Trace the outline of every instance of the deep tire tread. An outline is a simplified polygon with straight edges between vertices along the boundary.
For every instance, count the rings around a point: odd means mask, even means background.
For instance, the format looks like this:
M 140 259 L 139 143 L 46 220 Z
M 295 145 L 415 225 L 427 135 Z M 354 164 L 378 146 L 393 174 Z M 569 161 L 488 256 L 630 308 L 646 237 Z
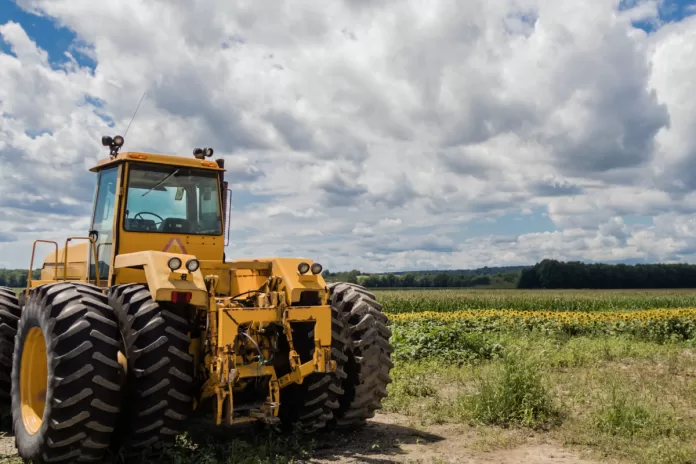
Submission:
M 284 401 L 293 401 L 294 408 L 292 421 L 297 430 L 307 434 L 316 432 L 326 428 L 334 418 L 333 412 L 340 406 L 338 399 L 344 392 L 341 386 L 341 377 L 334 374 L 315 373 L 308 376 L 301 385 L 297 386 L 297 390 L 293 399 Z M 348 360 L 344 353 L 347 343 L 343 336 L 345 331 L 343 323 L 339 318 L 337 311 L 332 310 L 332 359 Z M 314 330 L 310 330 L 307 335 L 311 344 L 310 355 L 314 356 Z M 283 403 L 283 395 L 281 391 L 281 403 Z
M 7 287 L 0 287 L 0 404 L 4 404 L 9 406 L 10 401 L 12 361 L 14 349 L 14 342 L 18 324 L 21 313 L 21 309 L 15 291 Z
M 35 436 L 27 435 L 22 420 L 19 393 L 19 383 L 22 351 L 20 346 L 15 347 L 13 361 L 13 426 L 16 443 L 20 457 L 35 462 L 98 462 L 104 458 L 117 422 L 121 397 L 118 379 L 121 374 L 119 364 L 102 361 L 117 360 L 119 333 L 115 317 L 104 295 L 95 287 L 88 284 L 66 283 L 55 283 L 41 286 L 31 291 L 17 327 L 17 341 L 23 340 L 26 331 L 32 327 L 40 327 L 46 340 L 48 367 L 46 409 L 43 424 Z
M 158 454 L 165 447 L 173 444 L 177 435 L 184 432 L 193 407 L 193 359 L 189 352 L 190 339 L 186 320 L 166 309 L 153 300 L 147 287 L 141 284 L 127 284 L 110 288 L 109 301 L 115 311 L 125 343 L 126 356 L 128 360 L 128 384 L 122 424 L 119 433 L 120 452 L 124 456 Z
M 387 385 L 393 381 L 389 373 L 394 366 L 390 354 L 395 350 L 389 341 L 392 334 L 388 326 L 388 318 L 382 311 L 382 305 L 377 302 L 375 295 L 359 285 L 351 283 L 328 283 L 331 294 L 331 305 L 343 324 L 344 330 L 342 335 L 344 340 L 348 340 L 344 353 L 349 360 L 345 362 L 339 362 L 337 375 L 343 378 L 341 386 L 345 393 L 338 398 L 340 405 L 334 412 L 334 419 L 330 425 L 340 428 L 353 428 L 365 425 L 366 421 L 374 416 L 376 411 L 382 408 L 382 401 L 387 395 Z

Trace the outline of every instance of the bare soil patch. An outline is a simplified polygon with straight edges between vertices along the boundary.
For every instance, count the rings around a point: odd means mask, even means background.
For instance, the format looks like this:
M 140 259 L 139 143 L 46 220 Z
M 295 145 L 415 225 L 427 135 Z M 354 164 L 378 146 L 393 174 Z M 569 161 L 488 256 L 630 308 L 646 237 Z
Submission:
M 464 425 L 454 424 L 414 426 L 407 416 L 391 413 L 377 414 L 363 430 L 347 433 L 334 433 L 318 436 L 316 450 L 308 462 L 318 464 L 337 464 L 360 463 L 375 464 L 394 463 L 483 463 L 516 464 L 522 462 L 545 464 L 589 464 L 599 462 L 586 459 L 541 436 L 512 430 L 508 431 L 491 428 L 478 429 Z M 14 447 L 14 437 L 3 433 L 0 437 L 0 463 L 20 463 Z
M 351 434 L 332 434 L 321 439 L 322 445 L 310 462 L 325 464 L 369 463 L 376 464 L 397 462 L 402 463 L 519 463 L 523 462 L 545 464 L 588 464 L 598 462 L 585 458 L 541 436 L 512 430 L 508 431 L 494 428 L 477 429 L 466 425 L 453 424 L 413 426 L 408 417 L 399 414 L 388 413 L 376 415 L 366 428 Z

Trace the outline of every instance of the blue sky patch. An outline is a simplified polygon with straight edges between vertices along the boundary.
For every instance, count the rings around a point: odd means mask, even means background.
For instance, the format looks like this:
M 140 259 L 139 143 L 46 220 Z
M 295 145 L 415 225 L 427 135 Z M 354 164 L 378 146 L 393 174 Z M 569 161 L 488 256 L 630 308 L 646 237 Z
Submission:
M 470 236 L 487 235 L 519 235 L 531 233 L 550 232 L 557 231 L 558 229 L 548 216 L 544 215 L 546 208 L 542 207 L 532 210 L 532 214 L 525 215 L 518 213 L 505 215 L 489 220 L 484 219 L 472 221 L 465 226 L 465 234 Z
M 682 20 L 686 17 L 696 14 L 696 2 L 693 0 L 666 0 L 659 6 L 660 19 L 665 22 L 677 22 Z
M 624 223 L 628 225 L 638 224 L 645 225 L 653 225 L 653 218 L 650 216 L 639 216 L 627 215 L 623 217 Z
M 36 42 L 37 46 L 48 53 L 49 61 L 53 68 L 57 68 L 70 61 L 65 55 L 66 50 L 70 52 L 80 66 L 87 67 L 93 70 L 97 66 L 93 60 L 70 48 L 77 40 L 76 34 L 68 28 L 62 26 L 52 19 L 46 16 L 41 16 L 30 13 L 20 8 L 14 0 L 0 1 L 0 25 L 12 21 L 19 23 L 31 39 Z M 9 45 L 0 42 L 0 49 L 5 53 L 10 53 Z
M 93 106 L 94 108 L 93 112 L 103 121 L 111 128 L 115 127 L 115 123 L 112 118 L 103 111 L 104 106 L 104 102 L 101 100 L 88 95 L 84 97 L 86 103 Z
M 54 135 L 53 131 L 43 129 L 39 130 L 34 130 L 28 129 L 26 130 L 25 131 L 25 135 L 29 136 L 30 138 L 35 139 L 45 134 L 49 134 L 47 135 L 52 136 Z
M 658 7 L 658 21 L 648 20 L 635 21 L 632 23 L 634 27 L 642 29 L 648 33 L 655 32 L 662 24 L 680 21 L 689 16 L 696 14 L 696 2 L 693 0 L 663 0 Z M 643 3 L 643 0 L 621 0 L 619 6 L 619 11 L 627 10 Z

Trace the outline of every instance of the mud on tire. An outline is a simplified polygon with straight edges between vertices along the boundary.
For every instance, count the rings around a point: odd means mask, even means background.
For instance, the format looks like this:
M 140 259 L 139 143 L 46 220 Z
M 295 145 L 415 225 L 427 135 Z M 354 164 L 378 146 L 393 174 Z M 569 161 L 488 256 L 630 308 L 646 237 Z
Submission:
M 9 407 L 10 403 L 12 361 L 14 350 L 14 342 L 21 311 L 15 291 L 6 287 L 0 287 L 0 406 L 5 406 Z
M 140 284 L 128 284 L 113 287 L 108 291 L 110 305 L 114 308 L 124 342 L 128 366 L 128 379 L 126 383 L 122 417 L 115 439 L 115 444 L 122 456 L 149 455 L 159 454 L 164 447 L 174 443 L 176 436 L 184 432 L 193 407 L 193 359 L 189 352 L 188 322 L 153 300 L 147 287 Z
M 330 425 L 334 427 L 354 427 L 364 425 L 367 419 L 374 417 L 375 411 L 382 408 L 382 399 L 387 397 L 387 385 L 392 382 L 390 372 L 394 365 L 391 360 L 392 346 L 390 342 L 391 332 L 387 325 L 388 319 L 374 295 L 361 286 L 349 283 L 332 283 L 328 285 L 331 292 L 331 306 L 343 326 L 342 338 L 346 345 L 345 351 L 346 361 L 337 360 L 338 368 L 337 377 L 341 379 L 341 387 L 344 393 L 338 397 L 339 407 L 333 411 L 334 418 Z
M 86 284 L 57 283 L 45 285 L 31 291 L 18 323 L 16 342 L 13 353 L 12 386 L 12 414 L 16 445 L 21 458 L 35 462 L 99 462 L 104 457 L 117 421 L 121 396 L 119 381 L 121 369 L 117 361 L 120 337 L 114 315 L 105 297 L 98 288 Z

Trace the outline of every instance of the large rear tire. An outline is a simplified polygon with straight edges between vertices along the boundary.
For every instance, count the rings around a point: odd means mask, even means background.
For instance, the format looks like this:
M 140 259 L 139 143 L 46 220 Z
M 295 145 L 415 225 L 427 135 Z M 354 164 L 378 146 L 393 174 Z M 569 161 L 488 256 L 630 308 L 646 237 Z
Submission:
M 112 309 L 99 289 L 91 285 L 68 283 L 45 284 L 30 292 L 18 323 L 16 342 L 13 353 L 12 384 L 12 414 L 16 445 L 20 457 L 35 463 L 52 462 L 98 462 L 105 458 L 118 417 L 121 394 L 119 380 L 121 368 L 117 361 L 119 346 L 119 332 Z
M 390 357 L 394 349 L 390 342 L 391 332 L 387 326 L 388 318 L 382 312 L 382 307 L 377 301 L 374 295 L 361 286 L 349 283 L 332 283 L 328 285 L 331 292 L 331 305 L 343 326 L 342 338 L 347 342 L 344 353 L 348 360 L 344 362 L 339 362 L 337 376 L 342 379 L 341 387 L 345 394 L 338 397 L 339 407 L 333 411 L 334 418 L 330 427 L 349 428 L 364 426 L 368 418 L 374 417 L 375 411 L 382 408 L 382 400 L 388 395 L 386 386 L 392 382 L 390 372 L 394 365 Z
M 313 433 L 327 427 L 334 417 L 333 411 L 339 407 L 338 399 L 344 392 L 341 386 L 342 370 L 335 374 L 313 373 L 306 377 L 302 384 L 291 385 L 281 390 L 281 404 L 280 417 L 287 429 L 294 426 L 299 432 L 307 434 Z M 334 310 L 332 314 L 332 357 L 339 364 L 349 361 L 344 352 L 347 344 L 343 338 L 344 327 L 338 316 L 338 312 Z M 310 359 L 314 356 L 314 329 L 306 332 L 305 341 L 299 340 L 300 344 L 295 349 L 306 349 Z
M 128 368 L 128 376 L 125 391 L 122 419 L 119 425 L 115 445 L 123 456 L 150 456 L 161 453 L 165 447 L 174 443 L 176 436 L 184 432 L 193 408 L 193 359 L 189 352 L 190 340 L 187 321 L 155 302 L 146 286 L 139 284 L 128 284 L 113 287 L 108 291 L 110 305 L 114 308 L 124 341 Z
M 7 287 L 0 287 L 0 406 L 9 406 L 11 397 L 11 382 L 12 360 L 14 349 L 15 336 L 17 331 L 17 325 L 20 317 L 21 311 L 15 291 Z

